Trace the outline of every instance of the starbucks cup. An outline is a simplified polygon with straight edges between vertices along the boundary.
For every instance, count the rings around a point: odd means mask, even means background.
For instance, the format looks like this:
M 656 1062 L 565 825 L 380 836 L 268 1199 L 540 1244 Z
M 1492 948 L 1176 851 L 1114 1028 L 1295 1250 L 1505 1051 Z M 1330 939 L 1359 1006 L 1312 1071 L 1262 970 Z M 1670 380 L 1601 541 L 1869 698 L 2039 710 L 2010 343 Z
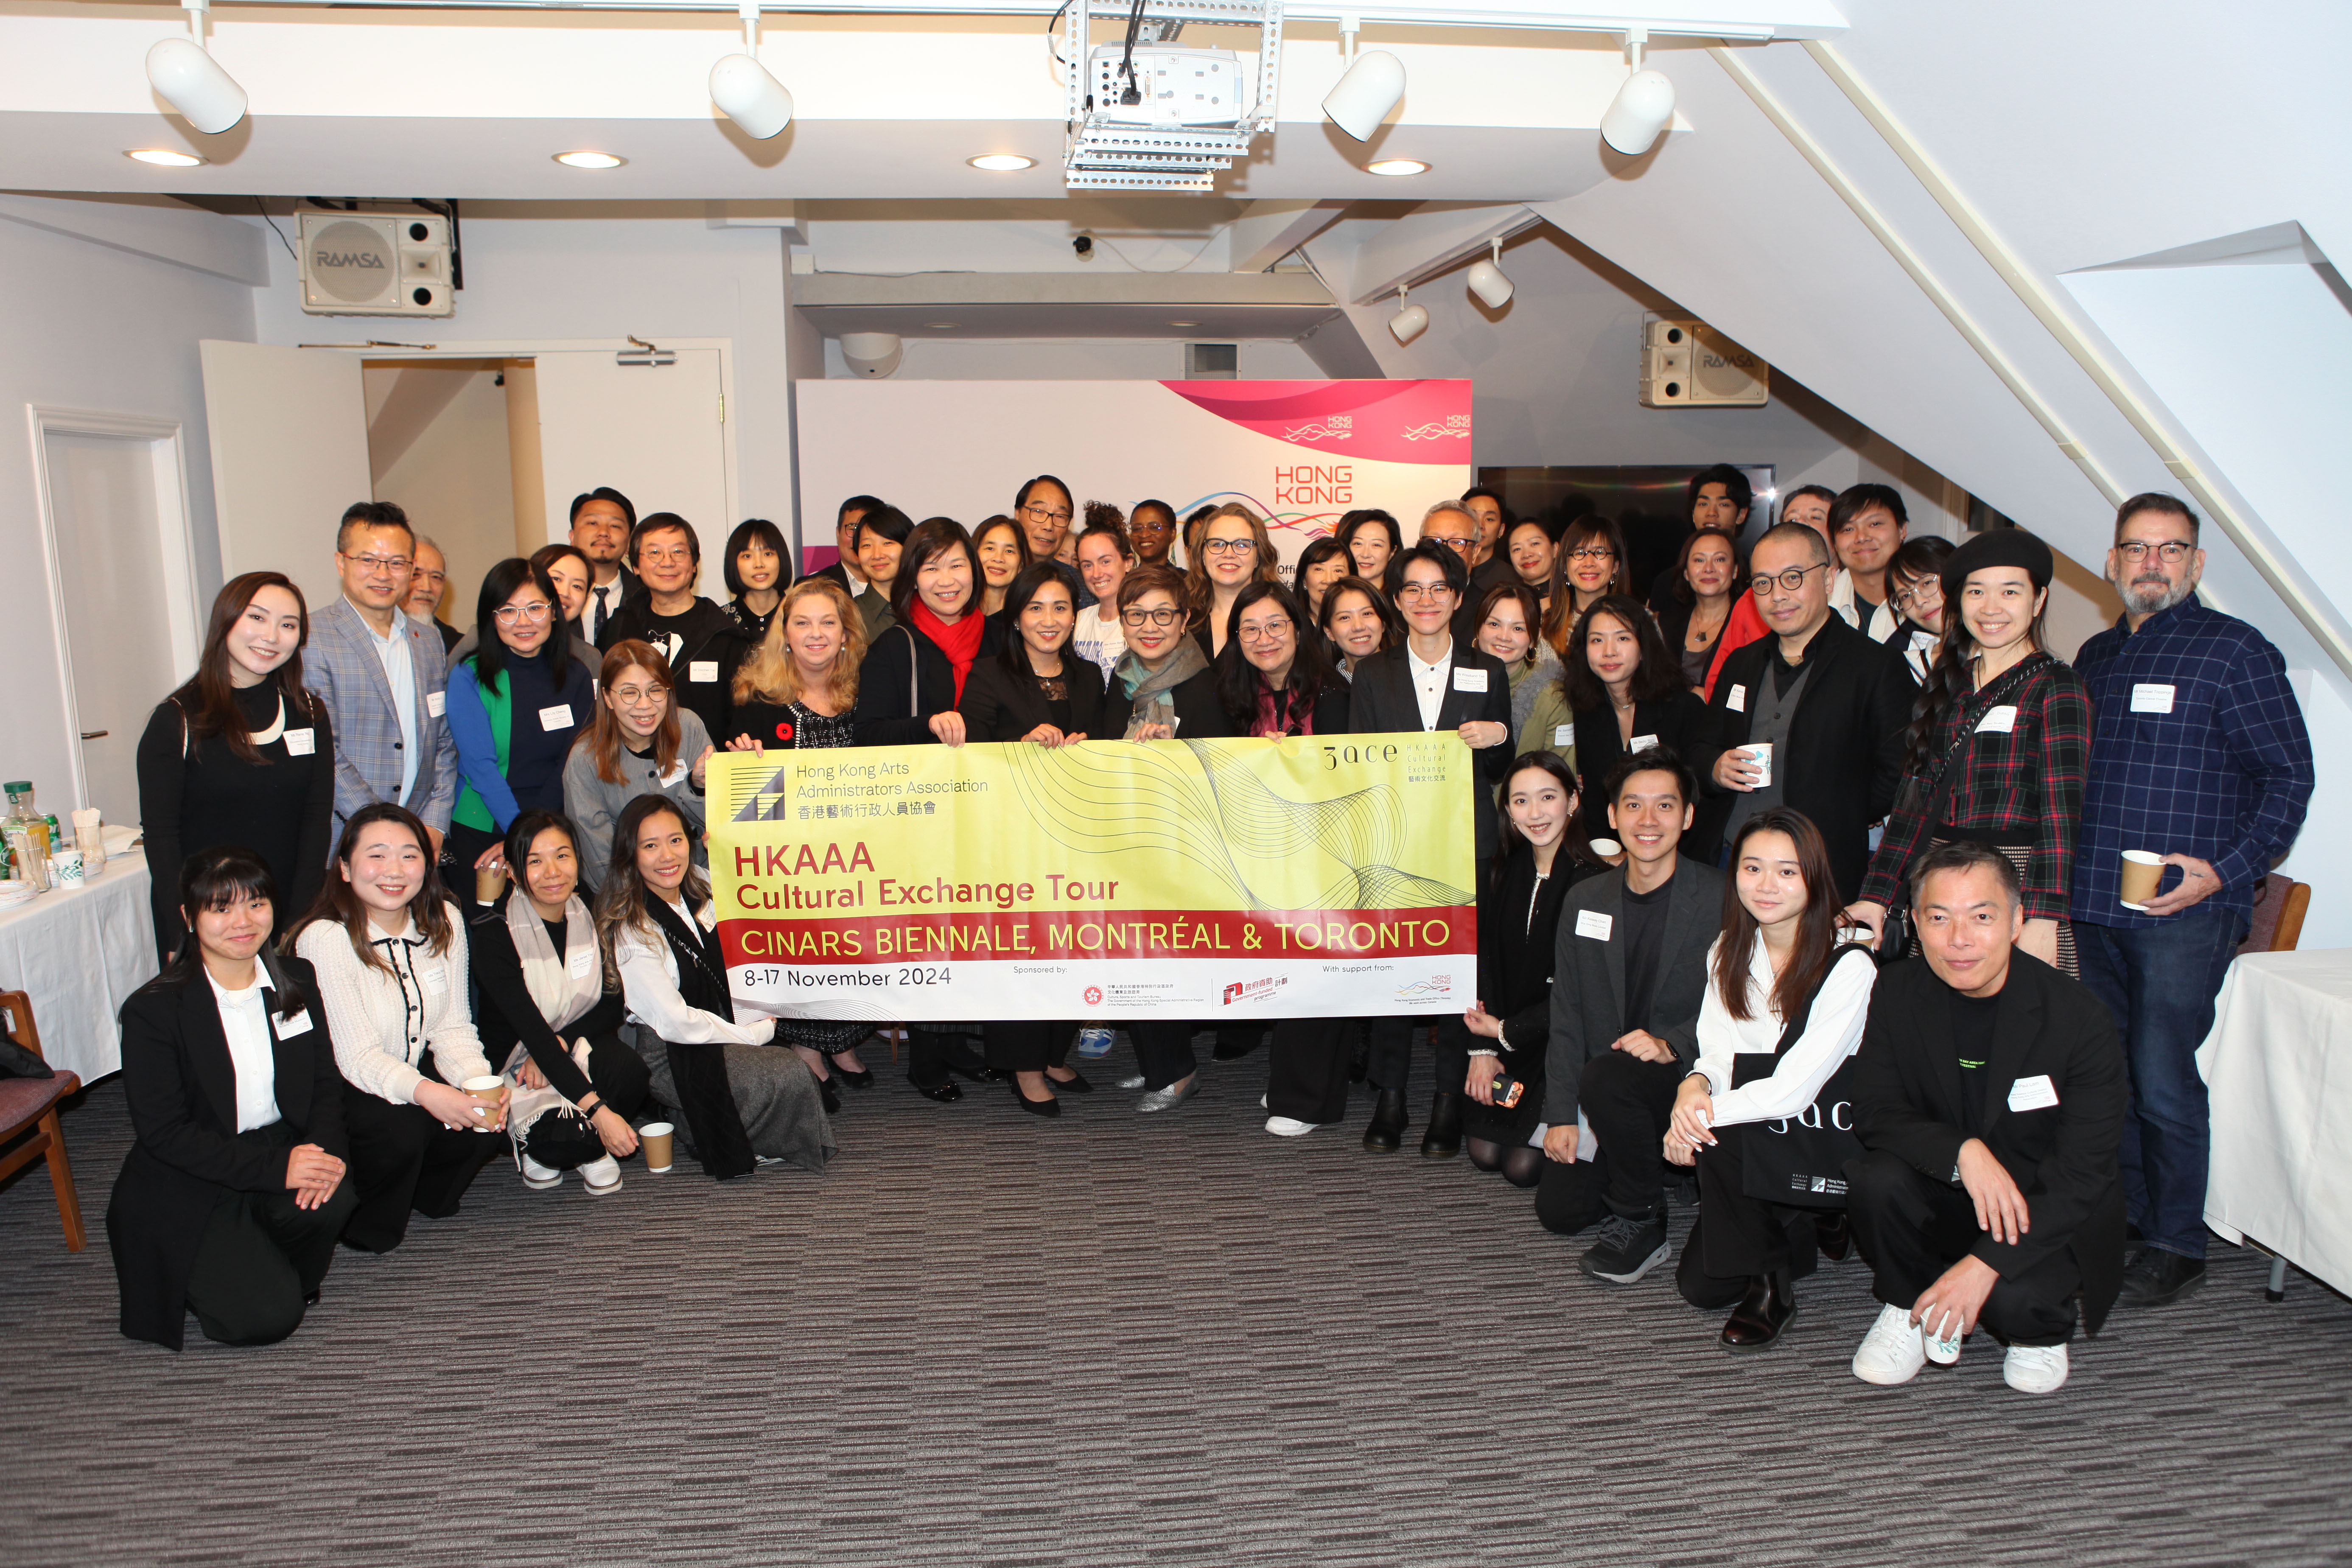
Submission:
M 2163 874 L 2164 863 L 2161 858 L 2154 853 L 2141 850 L 2126 850 L 2121 853 L 2121 902 L 2125 908 L 2145 912 L 2147 904 L 2155 897 Z
M 487 1129 L 506 1098 L 506 1086 L 503 1079 L 497 1076 L 481 1076 L 466 1079 L 460 1086 L 464 1092 L 484 1108 L 484 1114 L 477 1122 L 478 1128 Z
M 1739 749 L 1759 766 L 1761 774 L 1753 782 L 1756 789 L 1769 788 L 1772 784 L 1772 757 L 1773 746 L 1771 742 L 1756 742 L 1744 745 Z
M 646 1123 L 638 1130 L 640 1146 L 646 1159 L 647 1171 L 652 1173 L 665 1173 L 671 1170 L 673 1163 L 674 1125 L 666 1121 Z

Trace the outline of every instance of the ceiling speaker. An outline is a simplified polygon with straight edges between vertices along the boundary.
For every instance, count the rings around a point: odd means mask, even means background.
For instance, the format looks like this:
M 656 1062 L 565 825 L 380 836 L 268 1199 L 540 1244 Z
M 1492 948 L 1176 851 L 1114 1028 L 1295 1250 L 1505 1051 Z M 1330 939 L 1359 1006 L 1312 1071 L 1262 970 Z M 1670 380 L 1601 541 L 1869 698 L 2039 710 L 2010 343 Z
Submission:
M 303 311 L 310 314 L 448 317 L 455 311 L 447 220 L 434 215 L 381 215 L 305 210 L 298 214 Z

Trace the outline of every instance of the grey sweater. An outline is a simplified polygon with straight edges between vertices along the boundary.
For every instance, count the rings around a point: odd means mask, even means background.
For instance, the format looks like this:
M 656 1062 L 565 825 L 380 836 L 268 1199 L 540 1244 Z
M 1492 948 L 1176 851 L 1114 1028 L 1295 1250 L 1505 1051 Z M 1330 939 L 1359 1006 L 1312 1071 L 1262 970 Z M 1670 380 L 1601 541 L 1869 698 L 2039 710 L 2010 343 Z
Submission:
M 681 739 L 672 776 L 665 786 L 652 757 L 639 758 L 623 750 L 620 758 L 621 783 L 608 783 L 598 775 L 589 730 L 583 728 L 566 762 L 563 773 L 565 810 L 581 833 L 583 878 L 600 887 L 609 875 L 613 834 L 618 818 L 631 800 L 643 794 L 664 794 L 681 809 L 694 841 L 694 863 L 707 866 L 707 851 L 700 841 L 705 826 L 704 796 L 690 780 L 693 764 L 711 743 L 701 719 L 683 707 L 677 710 Z

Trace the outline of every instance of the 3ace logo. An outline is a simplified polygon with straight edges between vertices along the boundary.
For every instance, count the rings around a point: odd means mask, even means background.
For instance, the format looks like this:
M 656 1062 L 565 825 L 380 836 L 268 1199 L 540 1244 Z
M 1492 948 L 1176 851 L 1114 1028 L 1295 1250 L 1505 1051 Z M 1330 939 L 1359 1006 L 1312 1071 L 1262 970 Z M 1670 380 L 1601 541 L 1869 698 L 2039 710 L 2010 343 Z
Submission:
M 1087 986 L 1083 994 L 1084 1001 L 1088 1006 L 1099 1005 L 1103 1000 L 1103 992 L 1099 986 Z

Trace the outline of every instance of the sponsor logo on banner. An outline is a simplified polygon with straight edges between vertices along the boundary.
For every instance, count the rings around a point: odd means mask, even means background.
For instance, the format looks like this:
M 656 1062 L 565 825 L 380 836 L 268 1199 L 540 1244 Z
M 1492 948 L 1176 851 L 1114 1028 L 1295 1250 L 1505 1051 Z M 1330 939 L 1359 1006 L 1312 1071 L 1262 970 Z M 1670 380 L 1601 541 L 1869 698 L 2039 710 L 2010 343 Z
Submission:
M 1451 995 L 1450 978 L 1441 975 L 1399 987 L 1394 992 L 1395 996 L 1399 1001 L 1423 1002 Z
M 1087 986 L 1083 993 L 1083 1000 L 1087 1006 L 1100 1005 L 1105 996 L 1100 986 Z
M 1271 994 L 1287 984 L 1286 977 L 1270 976 L 1244 982 L 1230 983 L 1222 991 L 1222 1005 L 1230 1005 L 1238 1002 L 1256 1000 Z

